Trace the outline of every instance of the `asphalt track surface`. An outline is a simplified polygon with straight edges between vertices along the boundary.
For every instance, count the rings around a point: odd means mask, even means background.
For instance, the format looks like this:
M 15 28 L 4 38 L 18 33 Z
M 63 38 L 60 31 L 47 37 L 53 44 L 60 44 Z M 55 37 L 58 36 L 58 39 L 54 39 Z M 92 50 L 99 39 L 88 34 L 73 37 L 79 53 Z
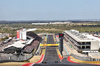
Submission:
M 45 57 L 42 63 L 38 64 L 34 64 L 33 66 L 98 66 L 96 65 L 84 64 L 80 64 L 72 63 L 68 61 L 67 62 L 67 58 L 64 58 L 61 62 L 57 54 L 56 48 L 54 47 L 46 47 Z M 47 44 L 53 44 L 54 43 L 53 36 L 52 35 L 48 35 L 47 42 Z
M 50 64 L 54 63 L 52 64 L 59 63 L 60 63 L 60 60 L 57 54 L 56 47 L 51 47 L 47 46 L 46 49 L 45 57 L 42 63 Z M 47 44 L 54 44 L 53 36 L 52 35 L 48 35 L 47 42 Z

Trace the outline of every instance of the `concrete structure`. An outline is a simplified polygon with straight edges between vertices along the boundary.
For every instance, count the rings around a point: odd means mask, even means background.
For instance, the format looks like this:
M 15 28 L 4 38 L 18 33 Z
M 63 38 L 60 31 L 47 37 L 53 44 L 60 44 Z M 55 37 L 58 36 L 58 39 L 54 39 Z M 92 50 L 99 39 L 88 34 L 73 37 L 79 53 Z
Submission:
M 99 41 L 99 49 L 100 47 L 100 38 L 89 35 L 87 35 L 88 37 L 93 39 Z
M 26 40 L 27 35 L 26 37 L 26 31 L 23 31 L 21 35 L 22 36 L 21 39 Z
M 24 29 L 18 30 L 17 33 L 17 39 L 26 40 L 27 38 L 27 34 L 26 36 L 27 32 L 32 31 L 38 30 L 36 29 L 38 28 L 30 29 L 26 30 L 25 27 Z
M 100 53 L 88 53 L 88 55 L 91 59 L 92 58 L 93 61 L 100 61 Z
M 90 38 L 90 35 L 79 33 L 79 31 L 75 30 L 66 30 L 65 32 L 64 30 L 64 35 L 65 33 L 64 37 L 69 43 L 70 41 L 71 46 L 75 48 L 77 51 L 85 53 L 90 52 L 98 52 L 99 48 L 99 41 L 93 38 L 94 37 Z
M 20 37 L 20 31 L 18 29 L 17 34 L 17 39 L 21 38 Z

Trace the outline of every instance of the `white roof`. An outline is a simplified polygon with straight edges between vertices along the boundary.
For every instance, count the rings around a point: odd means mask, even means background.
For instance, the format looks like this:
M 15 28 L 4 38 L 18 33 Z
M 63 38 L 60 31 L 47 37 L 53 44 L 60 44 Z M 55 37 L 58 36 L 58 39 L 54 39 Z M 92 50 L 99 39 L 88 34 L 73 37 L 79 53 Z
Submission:
M 95 37 L 91 35 L 85 35 L 89 38 L 90 38 L 100 41 L 100 38 Z
M 95 40 L 99 41 L 99 48 L 100 46 L 100 38 L 95 37 L 91 35 L 87 35 L 88 38 L 91 38 Z
M 80 33 L 77 33 L 77 35 L 73 34 L 71 31 L 67 30 L 64 32 L 66 33 L 72 37 L 74 39 L 79 42 L 86 42 L 97 41 L 95 39 L 89 38 L 87 36 Z M 82 35 L 86 37 L 82 38 L 79 36 Z M 79 34 L 79 35 L 78 36 L 78 34 Z
M 13 44 L 11 45 L 8 45 L 6 48 L 13 46 L 19 48 L 23 48 L 25 45 L 21 43 L 25 43 L 25 41 L 18 41 Z
M 32 29 L 25 30 L 28 32 L 29 31 L 34 31 L 38 29 L 36 28 Z
M 32 40 L 30 40 L 25 44 L 29 44 L 35 39 L 30 39 Z

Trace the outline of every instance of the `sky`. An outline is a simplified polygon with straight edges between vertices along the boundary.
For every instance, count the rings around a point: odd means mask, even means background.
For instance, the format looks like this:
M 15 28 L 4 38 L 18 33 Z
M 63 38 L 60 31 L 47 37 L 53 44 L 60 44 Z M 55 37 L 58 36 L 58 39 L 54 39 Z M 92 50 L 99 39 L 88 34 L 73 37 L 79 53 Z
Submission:
M 100 19 L 100 0 L 0 0 L 0 20 L 72 20 L 87 19 L 85 20 L 90 19 Z

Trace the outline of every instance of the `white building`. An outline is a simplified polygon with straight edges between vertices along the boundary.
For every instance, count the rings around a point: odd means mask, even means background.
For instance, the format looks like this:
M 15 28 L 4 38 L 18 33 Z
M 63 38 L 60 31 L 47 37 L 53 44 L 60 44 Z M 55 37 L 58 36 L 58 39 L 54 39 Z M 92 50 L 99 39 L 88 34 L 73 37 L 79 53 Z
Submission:
M 48 23 L 31 23 L 34 25 L 46 25 L 50 23 Z
M 82 51 L 83 53 L 86 52 L 92 52 L 90 51 L 94 52 L 98 52 L 99 48 L 99 43 L 100 41 L 99 41 L 94 37 L 90 35 L 79 33 L 79 31 L 75 30 L 67 30 L 65 31 L 64 32 L 64 37 L 67 41 L 68 39 L 68 43 L 69 41 L 71 45 L 78 51 Z
M 22 29 L 17 31 L 17 39 L 26 40 L 27 38 L 27 34 L 26 36 L 27 32 L 32 31 L 34 31 L 38 29 L 36 28 L 33 29 L 31 29 L 25 30 L 27 29 Z

